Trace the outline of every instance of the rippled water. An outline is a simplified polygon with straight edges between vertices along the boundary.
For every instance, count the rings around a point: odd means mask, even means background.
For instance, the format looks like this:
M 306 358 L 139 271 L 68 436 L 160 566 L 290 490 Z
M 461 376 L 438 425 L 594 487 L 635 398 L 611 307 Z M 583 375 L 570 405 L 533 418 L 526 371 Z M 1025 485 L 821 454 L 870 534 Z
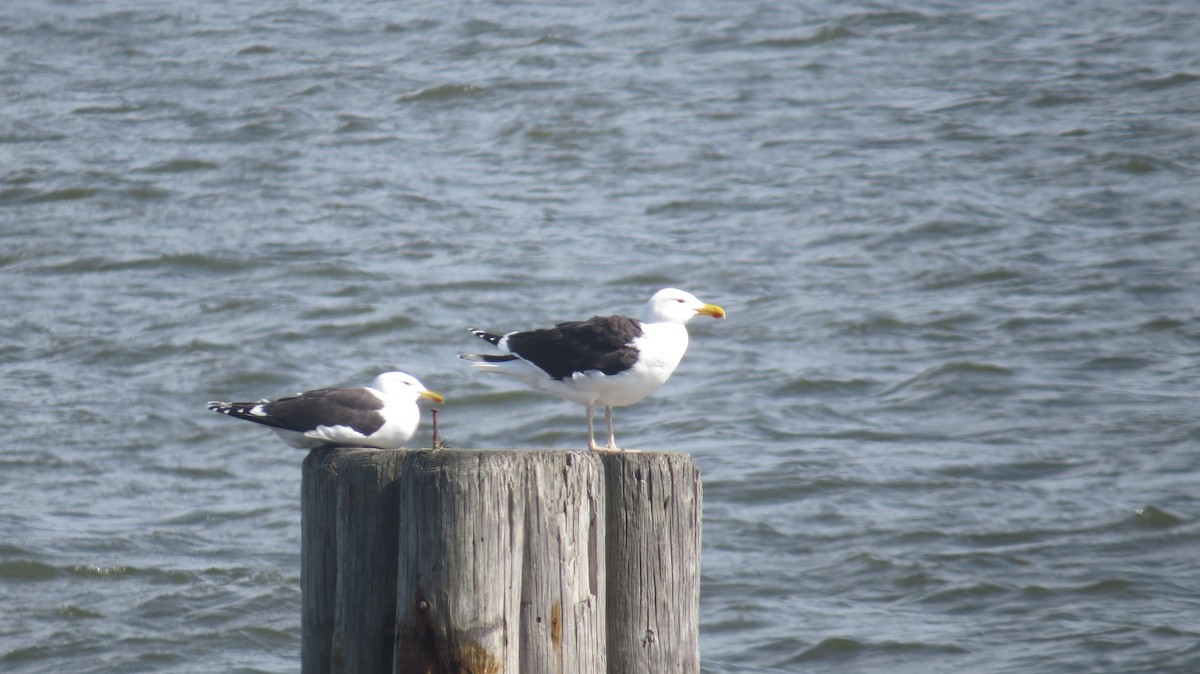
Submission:
M 407 369 L 450 398 L 439 421 L 458 447 L 580 447 L 583 410 L 473 373 L 453 355 L 476 345 L 465 328 L 519 329 L 603 312 L 637 312 L 652 290 L 674 284 L 728 309 L 730 321 L 695 321 L 691 353 L 659 395 L 617 413 L 623 445 L 691 451 L 706 477 L 701 649 L 706 672 L 1193 672 L 1200 668 L 1197 379 L 1200 374 L 1200 133 L 1200 7 L 1189 0 L 1060 2 L 620 3 L 600 7 L 507 3 L 148 3 L 82 0 L 12 3 L 0 7 L 0 279 L 0 402 L 0 669 L 13 672 L 296 671 L 299 651 L 299 455 L 263 430 L 205 412 L 203 401 L 366 382 L 384 367 Z

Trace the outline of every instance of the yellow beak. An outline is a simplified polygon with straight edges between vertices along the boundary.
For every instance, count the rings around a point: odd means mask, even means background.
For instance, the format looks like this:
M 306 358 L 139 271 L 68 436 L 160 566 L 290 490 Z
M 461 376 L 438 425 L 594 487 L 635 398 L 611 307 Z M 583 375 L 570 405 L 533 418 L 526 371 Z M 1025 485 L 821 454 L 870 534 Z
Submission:
M 442 404 L 446 400 L 442 394 L 432 391 L 421 391 L 419 395 L 437 404 Z
M 696 310 L 698 314 L 710 316 L 717 319 L 724 319 L 726 315 L 725 311 L 719 306 L 711 304 L 705 304 L 705 306 Z

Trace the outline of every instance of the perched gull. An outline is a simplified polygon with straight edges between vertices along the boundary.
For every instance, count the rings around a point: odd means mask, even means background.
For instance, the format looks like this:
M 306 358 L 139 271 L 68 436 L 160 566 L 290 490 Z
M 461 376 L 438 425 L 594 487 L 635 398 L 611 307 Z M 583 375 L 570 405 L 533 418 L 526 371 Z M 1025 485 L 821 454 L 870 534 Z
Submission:
M 413 436 L 419 423 L 418 398 L 424 398 L 440 404 L 445 401 L 442 395 L 426 389 L 414 376 L 401 372 L 386 372 L 381 374 L 367 387 L 318 389 L 276 399 L 257 402 L 228 402 L 210 401 L 207 406 L 210 410 L 271 427 L 289 446 L 307 449 L 327 446 L 388 448 L 399 448 Z
M 612 408 L 636 403 L 666 382 L 682 359 L 689 342 L 685 324 L 698 314 L 724 319 L 725 313 L 721 307 L 704 303 L 691 294 L 678 289 L 668 288 L 656 292 L 646 305 L 641 321 L 622 316 L 599 316 L 583 321 L 563 322 L 551 328 L 509 333 L 502 335 L 476 330 L 470 332 L 499 348 L 503 355 L 459 354 L 476 368 L 513 377 L 534 389 L 587 406 L 588 449 L 618 451 L 613 431 Z M 593 419 L 595 406 L 604 406 L 608 434 L 607 447 L 597 446 L 594 436 Z

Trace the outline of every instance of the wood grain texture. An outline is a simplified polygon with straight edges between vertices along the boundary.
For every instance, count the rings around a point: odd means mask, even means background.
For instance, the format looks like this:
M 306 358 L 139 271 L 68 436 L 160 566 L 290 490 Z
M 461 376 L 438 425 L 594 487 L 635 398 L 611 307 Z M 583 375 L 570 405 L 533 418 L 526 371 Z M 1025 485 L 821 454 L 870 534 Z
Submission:
M 591 455 L 568 452 L 522 452 L 525 500 L 525 539 L 521 584 L 520 642 L 521 648 L 518 672 L 538 672 L 604 674 L 606 597 L 603 590 L 604 546 L 604 497 L 601 464 Z
M 333 627 L 330 672 L 334 674 L 351 674 L 390 671 L 393 661 L 396 573 L 398 542 L 397 512 L 399 500 L 399 473 L 403 457 L 400 452 L 356 449 L 340 451 L 338 455 L 336 585 L 335 618 Z
M 395 672 L 563 672 L 602 673 L 605 629 L 600 573 L 602 542 L 603 494 L 599 461 L 585 453 L 458 450 L 410 455 L 401 475 L 401 550 L 398 568 Z
M 302 624 L 301 669 L 304 674 L 328 674 L 330 669 L 337 589 L 336 580 L 337 545 L 337 450 L 319 449 L 309 452 L 302 465 L 301 506 L 301 554 Z
M 699 608 L 702 490 L 699 471 L 691 456 L 684 453 L 644 452 L 603 455 L 607 499 L 606 556 L 609 674 L 695 674 L 699 673 Z
M 698 609 L 701 494 L 698 469 L 687 454 L 492 450 L 341 450 L 314 450 L 304 462 L 302 555 L 303 621 L 302 671 L 306 674 L 377 673 L 419 674 L 498 673 L 617 674 L 698 672 Z

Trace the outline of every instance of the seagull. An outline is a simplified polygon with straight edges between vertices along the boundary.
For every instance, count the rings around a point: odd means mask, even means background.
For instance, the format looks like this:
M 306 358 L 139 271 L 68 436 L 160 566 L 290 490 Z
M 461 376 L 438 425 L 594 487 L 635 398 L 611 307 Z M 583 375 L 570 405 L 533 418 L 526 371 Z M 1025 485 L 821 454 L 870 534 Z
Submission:
M 681 361 L 688 344 L 687 322 L 698 314 L 724 319 L 725 311 L 719 306 L 704 303 L 688 292 L 668 287 L 656 292 L 647 303 L 640 321 L 621 315 L 593 317 L 587 320 L 559 323 L 555 327 L 499 334 L 472 329 L 473 334 L 497 347 L 502 353 L 498 355 L 459 354 L 477 369 L 513 377 L 533 389 L 584 405 L 587 409 L 588 449 L 595 451 L 624 451 L 617 446 L 613 432 L 612 408 L 636 403 L 666 382 Z M 604 407 L 608 436 L 607 445 L 603 448 L 596 443 L 593 426 L 594 409 L 598 406 Z
M 429 390 L 411 374 L 393 371 L 380 373 L 368 387 L 316 389 L 290 396 L 256 402 L 231 402 L 209 401 L 208 410 L 268 426 L 290 446 L 301 449 L 325 447 L 367 447 L 383 449 L 401 448 L 414 434 L 419 422 L 418 399 L 426 399 L 438 404 L 445 402 L 443 395 Z

